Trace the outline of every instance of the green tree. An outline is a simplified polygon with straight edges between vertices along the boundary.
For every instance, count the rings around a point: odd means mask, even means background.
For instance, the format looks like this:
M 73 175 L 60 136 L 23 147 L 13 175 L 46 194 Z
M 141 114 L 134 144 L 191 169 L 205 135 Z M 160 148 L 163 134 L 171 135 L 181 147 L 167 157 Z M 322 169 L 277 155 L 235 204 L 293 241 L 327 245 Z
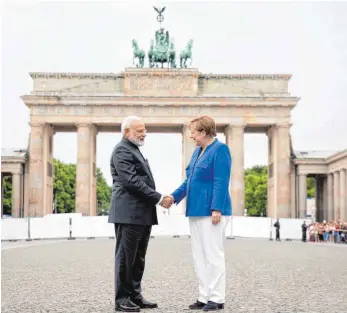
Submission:
M 54 185 L 53 190 L 54 196 L 54 200 L 57 206 L 57 213 L 66 213 L 75 212 L 76 180 L 76 164 L 68 164 L 55 159 L 54 160 Z M 102 208 L 104 213 L 108 212 L 111 196 L 111 187 L 107 185 L 106 179 L 104 178 L 103 174 L 99 168 L 97 168 L 96 179 L 97 202 L 100 209 Z
M 315 196 L 315 179 L 313 177 L 309 177 L 308 179 L 307 177 L 307 197 L 312 198 L 316 197 Z
M 99 168 L 97 168 L 97 193 L 98 209 L 98 213 L 100 214 L 104 214 L 108 213 L 110 204 L 112 189 L 112 188 L 108 186 L 107 182 L 103 175 L 103 174 Z
M 54 168 L 53 189 L 54 201 L 56 208 L 57 213 L 70 213 L 75 211 L 75 205 L 76 173 L 76 165 L 64 163 L 58 160 L 54 159 Z
M 3 187 L 3 200 L 2 198 L 3 204 L 3 214 L 6 215 L 11 215 L 12 199 L 12 176 L 10 175 L 8 176 L 4 176 L 3 178 L 2 185 L 3 183 L 2 189 Z
M 264 217 L 266 213 L 267 203 L 267 181 L 268 177 L 267 170 L 267 166 L 256 166 L 245 170 L 245 207 L 247 210 L 247 215 L 252 216 L 260 216 L 262 213 Z

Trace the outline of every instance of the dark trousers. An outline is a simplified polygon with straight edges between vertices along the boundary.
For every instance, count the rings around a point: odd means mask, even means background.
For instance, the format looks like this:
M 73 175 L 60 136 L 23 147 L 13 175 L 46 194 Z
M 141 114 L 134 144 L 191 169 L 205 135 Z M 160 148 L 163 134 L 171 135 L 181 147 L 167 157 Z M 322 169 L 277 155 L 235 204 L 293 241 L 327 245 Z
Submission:
M 279 229 L 276 228 L 276 240 L 280 240 L 280 233 Z
M 302 241 L 305 242 L 306 242 L 307 238 L 306 236 L 306 232 L 303 232 L 302 235 Z
M 124 299 L 142 299 L 141 291 L 141 282 L 145 267 L 145 259 L 152 226 L 135 225 L 125 224 L 115 224 L 116 245 L 115 252 L 115 300 L 118 301 Z

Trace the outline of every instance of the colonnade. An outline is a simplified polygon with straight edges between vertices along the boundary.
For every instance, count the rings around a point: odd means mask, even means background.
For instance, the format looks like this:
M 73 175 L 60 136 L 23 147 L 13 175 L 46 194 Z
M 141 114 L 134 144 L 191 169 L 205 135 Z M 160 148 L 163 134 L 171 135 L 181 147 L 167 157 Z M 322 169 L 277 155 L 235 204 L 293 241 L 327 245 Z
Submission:
M 336 221 L 341 219 L 345 221 L 347 217 L 347 169 L 344 168 L 338 169 L 332 171 L 327 174 L 318 174 L 314 175 L 316 183 L 316 218 L 318 221 L 327 220 L 334 220 Z M 306 201 L 307 197 L 306 193 L 307 187 L 307 174 L 300 173 L 297 177 L 298 197 L 298 217 L 302 218 L 305 217 L 307 208 Z
M 41 216 L 51 213 L 53 200 L 53 144 L 54 126 L 42 123 L 32 123 L 31 127 L 30 146 L 30 164 L 29 203 L 28 216 Z M 269 138 L 269 177 L 268 200 L 268 216 L 291 217 L 290 180 L 290 158 L 289 125 L 275 125 L 268 128 L 267 134 Z M 98 132 L 96 124 L 76 124 L 77 130 L 77 142 L 76 197 L 76 212 L 86 215 L 96 215 L 96 136 Z M 244 215 L 245 196 L 244 163 L 244 136 L 246 125 L 224 125 L 224 132 L 227 144 L 230 148 L 232 155 L 232 171 L 230 189 L 233 205 L 233 215 Z M 182 141 L 183 167 L 182 176 L 185 177 L 185 171 L 195 146 L 194 142 L 190 138 L 190 133 L 187 125 L 182 125 Z

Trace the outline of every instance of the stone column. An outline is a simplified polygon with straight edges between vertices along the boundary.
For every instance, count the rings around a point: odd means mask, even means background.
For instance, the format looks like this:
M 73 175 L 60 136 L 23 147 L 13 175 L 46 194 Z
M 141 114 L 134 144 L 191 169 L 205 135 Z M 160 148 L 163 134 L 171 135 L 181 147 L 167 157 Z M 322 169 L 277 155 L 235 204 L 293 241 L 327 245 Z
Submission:
M 97 132 L 95 126 L 91 124 L 79 124 L 77 127 L 77 139 L 78 143 L 76 178 L 76 204 L 75 213 L 81 213 L 86 216 L 96 216 L 96 140 L 96 136 Z
M 334 219 L 334 215 L 333 198 L 333 174 L 331 173 L 330 172 L 327 176 L 327 218 L 329 221 Z
M 278 174 L 277 172 L 278 177 L 277 182 L 278 186 L 277 211 L 277 217 L 287 218 L 291 216 L 291 194 L 290 171 L 291 166 L 290 157 L 290 125 L 277 125 L 278 133 L 278 150 L 277 154 L 278 158 L 278 167 L 277 165 Z
M 53 129 L 51 125 L 40 123 L 31 123 L 30 143 L 29 154 L 29 175 L 30 179 L 29 184 L 29 205 L 28 216 L 43 216 L 51 212 L 52 205 L 53 183 L 53 153 L 52 149 L 53 139 Z
M 334 192 L 333 196 L 334 210 L 334 218 L 336 221 L 340 219 L 340 183 L 339 172 L 334 172 L 334 176 L 333 174 L 334 180 Z
M 323 204 L 324 206 L 323 195 L 323 177 L 322 177 L 319 175 L 317 175 L 316 178 L 316 184 L 315 188 L 316 192 L 315 198 L 316 204 L 316 220 L 319 221 L 323 221 L 324 219 L 324 209 Z
M 347 218 L 346 211 L 346 172 L 343 168 L 340 172 L 339 177 L 340 175 L 340 183 L 339 181 L 340 189 L 340 218 L 344 221 L 346 221 L 346 216 Z
M 268 179 L 267 202 L 267 216 L 270 217 L 276 217 L 275 212 L 275 187 L 274 170 L 274 166 L 277 154 L 277 131 L 274 127 L 270 127 L 267 133 L 268 139 Z
M 296 218 L 296 170 L 295 165 L 292 165 L 291 168 L 290 180 L 291 182 L 291 213 L 290 217 L 292 218 Z
M 296 207 L 296 218 L 299 218 L 300 216 L 300 176 L 297 172 L 296 177 L 296 187 L 295 191 L 296 197 L 295 201 Z
M 24 209 L 22 217 L 28 216 L 29 208 L 29 183 L 30 179 L 29 172 L 29 162 L 26 162 L 24 166 L 24 176 L 23 174 L 24 182 L 23 186 L 24 192 L 23 190 L 24 196 L 23 205 Z
M 1 175 L 1 219 L 3 215 L 3 207 L 4 191 L 4 176 L 2 172 Z
M 52 211 L 53 205 L 53 152 L 54 134 L 54 130 L 51 126 L 46 124 L 44 128 L 44 165 L 45 163 L 44 170 L 44 183 L 45 187 L 44 202 L 44 206 L 43 215 L 52 214 L 53 210 Z
M 191 159 L 193 153 L 196 147 L 196 143 L 190 137 L 190 131 L 188 125 L 183 125 L 182 132 L 182 182 L 185 180 L 186 176 L 186 169 Z M 186 208 L 186 203 L 185 198 L 180 204 L 181 209 L 180 212 L 181 214 L 185 214 Z
M 329 220 L 328 213 L 328 191 L 327 176 L 325 176 L 323 180 L 323 219 L 328 221 Z
M 53 137 L 54 131 L 52 126 L 48 124 L 33 124 L 31 127 L 30 154 L 29 174 L 30 178 L 29 197 L 29 216 L 43 216 L 52 212 L 53 184 Z M 35 180 L 32 181 L 32 170 L 34 173 Z M 31 148 L 32 143 L 34 146 Z M 30 187 L 34 185 L 34 188 Z
M 18 218 L 20 217 L 21 205 L 21 173 L 12 173 L 12 211 L 11 213 L 12 217 Z
M 269 142 L 269 167 L 268 190 L 268 216 L 280 218 L 287 218 L 291 216 L 291 192 L 290 169 L 291 164 L 290 159 L 290 125 L 275 125 L 277 126 L 272 126 L 268 132 Z
M 31 127 L 29 147 L 29 175 L 30 179 L 29 184 L 29 205 L 28 216 L 42 216 L 43 212 L 45 188 L 43 175 L 44 177 L 44 124 L 36 123 L 31 123 L 30 125 Z
M 307 205 L 307 178 L 306 174 L 300 174 L 299 177 L 299 218 L 304 218 L 306 217 Z
M 245 185 L 244 176 L 244 125 L 230 125 L 225 128 L 226 143 L 229 147 L 231 151 L 232 158 L 231 181 L 230 186 L 232 205 L 232 215 L 237 216 L 244 216 L 245 203 L 244 186 Z
M 316 221 L 320 221 L 320 211 L 320 204 L 319 199 L 320 193 L 319 189 L 320 187 L 319 183 L 319 179 L 318 175 L 316 175 L 315 180 L 315 205 L 316 209 L 315 214 L 315 219 Z

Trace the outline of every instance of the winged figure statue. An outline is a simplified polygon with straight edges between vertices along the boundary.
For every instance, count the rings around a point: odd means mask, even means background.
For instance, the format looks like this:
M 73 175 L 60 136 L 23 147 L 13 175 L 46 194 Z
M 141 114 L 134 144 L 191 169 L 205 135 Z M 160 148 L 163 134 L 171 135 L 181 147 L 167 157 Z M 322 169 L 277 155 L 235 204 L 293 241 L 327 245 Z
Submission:
M 165 6 L 162 8 L 158 8 L 154 6 L 153 7 L 160 16 L 164 11 L 166 7 Z

